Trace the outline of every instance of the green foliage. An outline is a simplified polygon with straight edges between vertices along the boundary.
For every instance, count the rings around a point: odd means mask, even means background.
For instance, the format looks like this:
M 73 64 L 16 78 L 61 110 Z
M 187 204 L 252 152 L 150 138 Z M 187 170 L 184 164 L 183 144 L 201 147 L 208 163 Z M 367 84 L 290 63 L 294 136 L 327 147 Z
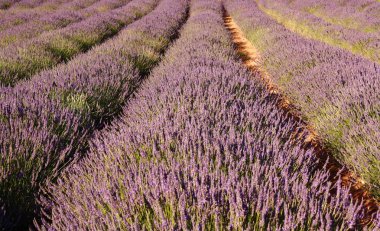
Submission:
M 54 40 L 50 41 L 47 47 L 48 51 L 52 52 L 53 56 L 57 57 L 58 59 L 63 61 L 67 61 L 73 57 L 76 54 L 80 52 L 80 48 L 76 43 L 69 39 L 61 36 L 54 38 Z
M 16 41 L 18 37 L 14 35 L 10 36 L 7 36 L 0 40 L 0 47 L 4 47 L 10 44 L 15 42 Z
M 148 201 L 145 198 L 145 202 L 143 205 L 136 207 L 136 213 L 137 219 L 142 226 L 143 230 L 154 230 L 154 211 L 151 207 Z
M 165 218 L 168 220 L 173 224 L 171 225 L 175 225 L 176 221 L 177 219 L 178 221 L 178 216 L 176 215 L 176 211 L 172 203 L 168 202 L 164 202 L 166 203 L 163 203 L 162 208 L 164 212 Z
M 39 157 L 43 154 L 43 147 L 37 147 L 33 146 L 33 142 L 29 140 L 24 140 L 22 146 L 26 147 L 25 152 L 26 155 L 21 155 L 9 162 L 9 161 L 2 162 L 0 166 L 0 171 L 5 173 L 0 180 L 0 197 L 3 201 L 8 214 L 16 214 L 24 218 L 25 220 L 18 221 L 20 227 L 22 227 L 26 230 L 28 224 L 24 221 L 32 218 L 36 206 L 36 202 L 34 199 L 37 192 L 37 185 L 41 183 L 38 177 L 35 173 L 40 172 L 42 161 Z M 29 158 L 32 153 L 36 158 Z M 13 150 L 17 150 L 15 146 Z M 13 205 L 17 203 L 17 207 Z
M 149 74 L 151 69 L 158 63 L 160 59 L 160 55 L 155 52 L 154 50 L 148 48 L 146 49 L 140 50 L 140 52 L 139 53 L 129 57 L 135 67 L 139 71 L 140 75 L 145 76 Z
M 259 27 L 252 30 L 245 30 L 244 32 L 247 39 L 253 44 L 254 44 L 256 48 L 260 51 L 264 51 L 267 47 L 268 42 L 265 41 L 271 40 L 271 38 L 270 33 L 268 28 Z
M 87 112 L 90 108 L 88 104 L 88 96 L 84 93 L 80 93 L 73 91 L 66 91 L 62 92 L 62 101 L 63 106 L 67 107 L 76 111 L 83 112 Z
M 4 10 L 9 8 L 11 6 L 11 2 L 6 2 L 0 5 L 0 9 L 4 9 Z
M 34 74 L 43 69 L 51 67 L 56 62 L 51 55 L 45 53 L 45 51 L 33 46 L 29 46 L 31 47 L 19 49 L 18 54 L 18 58 L 14 60 L 11 56 L 10 59 L 0 60 L 0 83 L 9 86 L 13 86 L 15 83 L 15 79 L 28 79 Z
M 110 207 L 109 207 L 108 203 L 104 202 L 97 202 L 96 205 L 97 203 L 97 208 L 100 210 L 103 215 L 106 215 L 110 213 L 111 211 Z

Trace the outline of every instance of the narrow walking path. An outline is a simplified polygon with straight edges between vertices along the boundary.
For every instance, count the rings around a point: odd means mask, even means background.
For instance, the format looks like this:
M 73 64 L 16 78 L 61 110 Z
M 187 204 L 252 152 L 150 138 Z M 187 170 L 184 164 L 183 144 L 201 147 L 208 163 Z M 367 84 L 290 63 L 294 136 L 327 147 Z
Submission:
M 324 147 L 322 140 L 311 126 L 304 121 L 299 111 L 281 91 L 272 80 L 270 76 L 260 65 L 260 56 L 257 50 L 245 37 L 244 33 L 229 15 L 225 11 L 224 19 L 226 28 L 231 32 L 231 37 L 242 58 L 245 65 L 252 71 L 258 73 L 270 93 L 277 102 L 278 107 L 288 113 L 291 118 L 301 122 L 304 126 L 294 133 L 294 138 L 301 139 L 301 141 L 305 147 L 313 146 L 316 156 L 321 160 L 320 164 L 322 168 L 327 161 L 328 161 L 326 165 L 330 173 L 332 182 L 336 182 L 341 178 L 341 184 L 346 187 L 349 187 L 354 199 L 359 202 L 364 201 L 365 216 L 362 220 L 362 224 L 365 225 L 371 223 L 373 214 L 375 214 L 379 209 L 380 203 L 370 195 L 368 187 L 360 178 L 350 171 L 337 161 L 329 150 Z

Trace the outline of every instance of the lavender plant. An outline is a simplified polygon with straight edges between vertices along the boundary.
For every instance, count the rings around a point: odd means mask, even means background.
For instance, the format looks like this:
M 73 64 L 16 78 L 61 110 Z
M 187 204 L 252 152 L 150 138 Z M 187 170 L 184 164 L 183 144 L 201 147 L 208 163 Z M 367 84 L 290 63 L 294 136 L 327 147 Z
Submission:
M 380 88 L 380 69 L 380 65 L 361 58 L 341 49 L 334 48 L 323 43 L 303 38 L 291 32 L 272 20 L 258 9 L 257 5 L 251 1 L 239 0 L 225 1 L 226 9 L 240 26 L 248 38 L 259 51 L 261 56 L 261 64 L 271 76 L 275 82 L 299 109 L 307 121 L 313 125 L 324 140 L 326 146 L 330 148 L 343 165 L 347 165 L 365 180 L 371 187 L 372 192 L 378 196 L 380 188 L 380 155 Z
M 221 1 L 195 0 L 191 4 L 190 17 L 179 38 L 166 54 L 164 59 L 151 75 L 136 96 L 124 109 L 124 117 L 98 133 L 91 143 L 89 152 L 81 161 L 69 167 L 56 184 L 49 184 L 48 196 L 40 201 L 51 214 L 40 224 L 36 222 L 37 229 L 43 230 L 241 230 L 344 230 L 357 228 L 358 222 L 362 215 L 360 204 L 354 204 L 348 190 L 328 181 L 328 170 L 319 168 L 311 147 L 303 147 L 292 137 L 301 125 L 276 107 L 276 98 L 271 97 L 256 75 L 248 71 L 239 60 L 223 24 Z M 333 190 L 337 191 L 335 195 L 329 194 Z
M 1 149 L 0 188 L 0 198 L 3 217 L 0 219 L 3 229 L 12 229 L 17 230 L 28 225 L 38 211 L 35 202 L 42 186 L 58 177 L 61 170 L 70 162 L 80 158 L 80 154 L 87 146 L 87 140 L 94 130 L 100 128 L 109 121 L 121 111 L 122 106 L 152 67 L 159 61 L 161 52 L 166 48 L 186 16 L 187 8 L 187 1 L 179 1 L 173 2 L 165 0 L 150 14 L 130 25 L 115 38 L 77 57 L 68 63 L 42 73 L 36 76 L 30 81 L 21 83 L 14 88 L 3 88 L 0 94 L 1 101 L 0 112 L 0 145 Z M 149 4 L 153 5 L 158 2 L 145 0 L 132 2 L 135 8 L 144 9 Z M 161 21 L 158 25 L 156 19 Z

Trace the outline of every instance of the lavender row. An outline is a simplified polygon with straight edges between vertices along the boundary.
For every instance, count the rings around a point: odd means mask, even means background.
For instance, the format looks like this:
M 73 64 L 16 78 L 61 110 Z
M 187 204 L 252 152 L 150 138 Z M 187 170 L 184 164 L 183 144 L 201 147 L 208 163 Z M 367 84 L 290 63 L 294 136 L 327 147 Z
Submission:
M 342 2 L 338 0 L 326 1 L 319 1 L 307 0 L 303 1 L 297 0 L 290 2 L 280 1 L 276 2 L 280 5 L 275 6 L 276 3 L 270 0 L 266 0 L 261 2 L 272 8 L 279 9 L 277 6 L 281 6 L 291 10 L 298 11 L 310 14 L 325 21 L 325 22 L 341 26 L 347 29 L 352 29 L 368 33 L 373 33 L 380 29 L 378 25 L 380 22 L 380 3 L 375 0 L 360 0 L 362 1 L 349 0 Z
M 14 8 L 22 8 L 31 9 L 39 6 L 47 2 L 52 1 L 56 1 L 54 0 L 11 0 L 13 3 L 11 7 Z
M 40 7 L 48 6 L 52 3 L 54 4 L 59 2 L 62 3 L 65 1 L 61 0 L 1 0 L 0 3 L 0 12 L 7 12 L 15 10 L 29 10 Z M 64 2 L 70 2 L 71 0 L 67 1 Z
M 71 25 L 61 29 L 45 33 L 37 37 L 19 45 L 15 44 L 9 46 L 0 52 L 0 84 L 13 86 L 20 80 L 28 79 L 33 75 L 45 69 L 50 68 L 63 61 L 67 61 L 76 55 L 87 50 L 97 44 L 114 35 L 125 26 L 137 18 L 143 15 L 141 12 L 146 8 L 139 9 L 133 4 L 127 4 L 122 7 L 102 14 L 96 15 L 85 20 Z
M 380 2 L 373 0 L 364 0 L 358 1 L 354 0 L 350 0 L 342 2 L 338 0 L 330 1 L 318 1 L 308 0 L 302 1 L 296 0 L 290 4 L 286 4 L 286 7 L 289 8 L 300 11 L 303 11 L 313 15 L 321 19 L 326 22 L 338 25 L 348 29 L 352 29 L 363 32 L 368 33 L 378 33 L 380 29 Z
M 71 1 L 58 0 L 46 2 L 38 7 L 30 9 L 20 8 L 22 9 L 16 8 L 12 8 L 6 11 L 0 11 L 0 31 L 4 31 L 13 27 L 20 26 L 26 23 L 32 23 L 39 20 L 43 17 L 48 17 L 54 14 L 58 11 L 76 11 L 81 10 L 97 2 L 97 0 L 73 0 Z
M 237 57 L 223 23 L 221 2 L 216 1 L 194 0 L 191 5 L 190 17 L 179 38 L 169 50 L 160 65 L 153 72 L 134 99 L 124 109 L 124 117 L 107 129 L 99 132 L 90 144 L 90 151 L 81 161 L 69 168 L 55 185 L 50 185 L 48 192 L 49 197 L 41 200 L 47 211 L 51 211 L 51 215 L 39 229 L 44 230 L 259 230 L 332 230 L 356 228 L 362 215 L 361 205 L 352 203 L 347 190 L 328 181 L 328 174 L 325 169 L 319 170 L 311 148 L 304 149 L 290 136 L 301 125 L 276 108 L 276 99 L 270 96 L 256 76 L 245 68 Z M 330 195 L 331 190 L 337 190 L 337 195 Z
M 366 60 L 343 50 L 331 47 L 323 43 L 305 39 L 289 31 L 266 16 L 253 2 L 242 0 L 226 1 L 226 8 L 236 22 L 241 26 L 247 37 L 260 52 L 263 66 L 283 92 L 296 104 L 303 115 L 324 139 L 326 145 L 344 165 L 348 166 L 364 178 L 365 182 L 372 185 L 372 191 L 379 196 L 380 189 L 380 132 L 380 109 L 379 105 L 380 99 L 380 65 Z
M 261 10 L 268 14 L 286 27 L 304 36 L 324 42 L 328 44 L 342 48 L 376 62 L 380 63 L 380 48 L 379 23 L 380 17 L 376 17 L 368 22 L 370 30 L 364 28 L 367 26 L 356 26 L 362 28 L 366 31 L 359 30 L 352 28 L 355 22 L 351 15 L 345 15 L 347 19 L 336 20 L 332 22 L 325 20 L 318 16 L 318 3 L 323 1 L 303 1 L 301 0 L 289 2 L 285 0 L 281 1 L 263 0 L 257 0 Z M 322 10 L 322 15 L 329 11 L 333 11 L 332 6 Z M 378 10 L 376 11 L 380 12 L 380 3 L 376 3 Z M 371 24 L 371 21 L 376 21 L 377 24 Z M 351 20 L 351 22 L 347 22 L 347 20 Z M 346 24 L 351 26 L 343 26 Z M 360 11 L 360 9 L 355 10 Z
M 12 27 L 17 26 L 37 20 L 38 20 L 42 17 L 45 17 L 51 14 L 53 14 L 58 10 L 68 10 L 66 11 L 75 10 L 80 10 L 94 3 L 97 0 L 75 0 L 71 1 L 58 0 L 46 2 L 38 7 L 30 9 L 26 9 L 12 8 L 6 11 L 0 11 L 0 31 L 3 31 Z
M 74 155 L 74 151 L 81 151 L 86 148 L 88 138 L 94 130 L 100 128 L 120 112 L 122 106 L 149 71 L 160 59 L 160 54 L 168 45 L 186 15 L 187 1 L 173 1 L 163 0 L 154 11 L 140 20 L 130 25 L 115 38 L 90 51 L 75 58 L 66 65 L 62 65 L 52 70 L 44 72 L 30 81 L 21 84 L 13 88 L 9 88 L 0 93 L 1 103 L 1 139 L 2 167 L 0 173 L 0 197 L 4 204 L 3 212 L 7 215 L 2 227 L 17 224 L 27 225 L 35 213 L 36 205 L 35 199 L 38 195 L 41 187 L 50 181 L 58 177 L 60 171 L 69 163 L 80 157 L 80 154 Z M 157 1 L 138 0 L 131 3 L 138 9 L 147 11 L 155 5 Z M 16 229 L 21 227 L 10 227 Z
M 69 26 L 75 23 L 79 23 L 85 20 L 93 20 L 90 18 L 102 17 L 101 15 L 126 4 L 131 0 L 101 0 L 89 7 L 79 11 L 73 11 L 61 10 L 51 15 L 49 15 L 38 20 L 35 20 L 30 23 L 26 23 L 19 26 L 16 26 L 4 31 L 0 36 L 0 47 L 3 48 L 12 44 L 17 47 L 21 46 L 27 40 L 35 37 L 48 31 L 56 32 L 55 30 Z

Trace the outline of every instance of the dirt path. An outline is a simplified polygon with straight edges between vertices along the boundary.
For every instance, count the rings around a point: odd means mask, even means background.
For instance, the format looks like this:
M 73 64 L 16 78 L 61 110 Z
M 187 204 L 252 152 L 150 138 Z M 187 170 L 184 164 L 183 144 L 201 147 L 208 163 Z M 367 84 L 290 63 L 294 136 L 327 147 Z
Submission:
M 325 148 L 322 140 L 314 129 L 303 120 L 301 114 L 291 102 L 281 91 L 276 85 L 268 73 L 260 66 L 260 56 L 257 50 L 245 37 L 243 32 L 230 16 L 225 12 L 224 19 L 225 25 L 231 34 L 232 40 L 240 54 L 242 54 L 244 64 L 253 72 L 258 73 L 269 92 L 274 98 L 278 99 L 278 107 L 289 114 L 294 119 L 301 122 L 303 125 L 301 129 L 292 136 L 296 139 L 300 139 L 304 147 L 314 146 L 315 154 L 324 164 L 328 160 L 327 166 L 330 173 L 331 182 L 337 182 L 340 176 L 342 181 L 342 185 L 350 188 L 350 191 L 353 196 L 355 201 L 364 201 L 365 218 L 361 221 L 363 225 L 369 224 L 371 222 L 373 214 L 379 210 L 380 203 L 372 197 L 369 192 L 368 187 L 360 178 L 346 168 L 335 159 L 330 151 Z M 323 167 L 322 163 L 319 167 Z

